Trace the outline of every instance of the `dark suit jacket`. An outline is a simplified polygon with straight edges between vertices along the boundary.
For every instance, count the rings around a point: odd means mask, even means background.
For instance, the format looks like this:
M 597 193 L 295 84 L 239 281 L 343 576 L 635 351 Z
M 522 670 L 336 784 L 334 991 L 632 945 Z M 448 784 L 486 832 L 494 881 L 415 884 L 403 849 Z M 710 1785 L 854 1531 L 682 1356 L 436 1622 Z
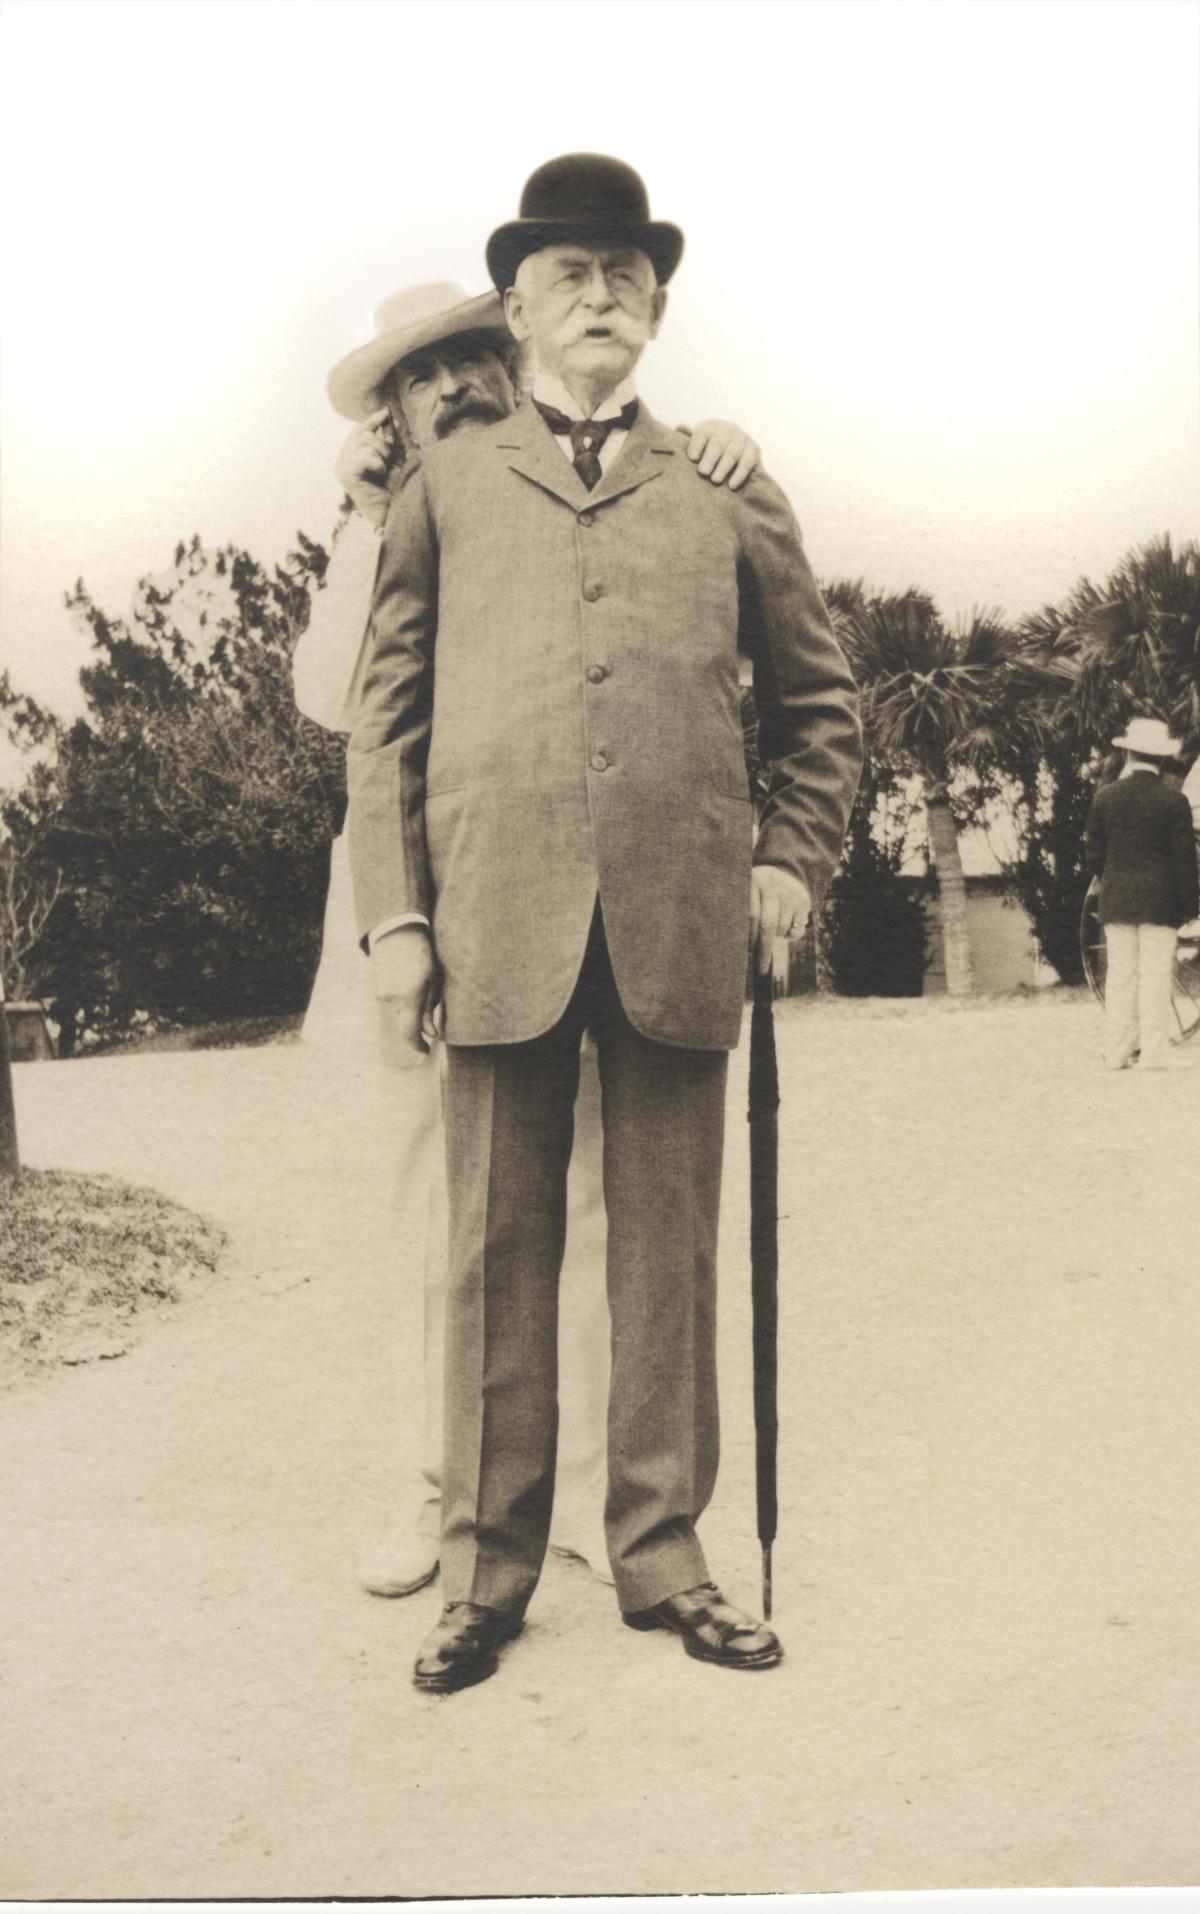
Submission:
M 531 405 L 498 425 L 439 443 L 409 472 L 390 509 L 379 570 L 360 711 L 349 748 L 351 860 L 361 933 L 406 910 L 430 913 L 444 978 L 447 1041 L 467 1045 L 527 1041 L 559 1020 L 576 982 L 598 894 L 621 1002 L 640 1032 L 667 1045 L 727 1049 L 738 1042 L 744 989 L 753 829 L 743 752 L 737 661 L 738 644 L 752 655 L 764 757 L 772 761 L 770 792 L 755 856 L 801 875 L 819 899 L 836 864 L 859 772 L 861 745 L 855 690 L 781 491 L 760 473 L 739 494 L 698 481 L 681 437 L 641 410 L 620 456 L 589 493 Z
M 1199 912 L 1197 859 L 1190 807 L 1177 782 L 1165 774 L 1137 771 L 1102 788 L 1093 800 L 1087 828 L 1087 855 L 1091 871 L 1100 878 L 1099 915 L 1103 923 L 1150 923 L 1177 927 Z

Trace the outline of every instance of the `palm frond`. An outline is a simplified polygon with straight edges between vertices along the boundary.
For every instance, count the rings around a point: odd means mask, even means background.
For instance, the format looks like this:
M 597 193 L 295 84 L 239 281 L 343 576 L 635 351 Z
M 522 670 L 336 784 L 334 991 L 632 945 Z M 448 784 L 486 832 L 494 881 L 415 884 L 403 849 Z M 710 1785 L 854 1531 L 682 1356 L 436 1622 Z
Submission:
M 1073 614 L 1079 641 L 1079 676 L 1077 694 L 1081 724 L 1098 737 L 1122 725 L 1131 714 L 1162 717 L 1185 740 L 1200 734 L 1200 546 L 1187 541 L 1176 550 L 1166 533 L 1127 554 L 1100 592 L 1092 588 Z
M 901 594 L 871 598 L 852 616 L 848 648 L 863 690 L 863 714 L 869 740 L 879 755 L 912 765 L 942 784 L 953 761 L 981 768 L 1001 751 L 1004 688 L 1018 652 L 1016 637 L 997 611 L 976 611 L 961 630 L 948 631 L 928 594 L 913 590 Z

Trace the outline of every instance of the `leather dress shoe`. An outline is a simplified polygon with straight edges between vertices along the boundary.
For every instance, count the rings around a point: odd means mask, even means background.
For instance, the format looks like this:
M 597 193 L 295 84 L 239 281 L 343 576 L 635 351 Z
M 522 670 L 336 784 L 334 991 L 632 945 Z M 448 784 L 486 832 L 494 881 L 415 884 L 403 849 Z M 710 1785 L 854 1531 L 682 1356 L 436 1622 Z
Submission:
M 425 1692 L 450 1693 L 485 1680 L 497 1670 L 499 1646 L 519 1634 L 525 1624 L 522 1615 L 503 1612 L 471 1602 L 447 1604 L 438 1623 L 422 1646 L 414 1666 L 413 1683 Z
M 671 1597 L 647 1609 L 623 1614 L 625 1625 L 638 1630 L 668 1629 L 681 1636 L 686 1654 L 696 1659 L 728 1667 L 751 1669 L 765 1668 L 777 1664 L 783 1655 L 782 1645 L 772 1630 L 726 1602 L 715 1584 L 707 1583 Z
M 359 1564 L 360 1587 L 374 1595 L 391 1598 L 404 1597 L 427 1585 L 437 1573 L 439 1551 L 437 1541 L 408 1526 L 398 1525 L 385 1533 Z

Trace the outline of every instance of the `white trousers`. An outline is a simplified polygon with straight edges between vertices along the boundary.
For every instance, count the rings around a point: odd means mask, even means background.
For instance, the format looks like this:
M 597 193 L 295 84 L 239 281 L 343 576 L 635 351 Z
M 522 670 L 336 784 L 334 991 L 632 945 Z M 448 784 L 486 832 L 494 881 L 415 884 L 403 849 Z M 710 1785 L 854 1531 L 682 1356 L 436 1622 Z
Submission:
M 411 1512 L 422 1533 L 437 1539 L 441 1523 L 443 1365 L 448 1247 L 448 1213 L 441 1095 L 442 1047 L 416 1068 L 393 1068 L 396 1052 L 393 1015 L 375 999 L 369 963 L 357 946 L 345 839 L 334 841 L 321 960 L 302 1034 L 306 1042 L 329 1056 L 332 1078 L 349 1085 L 356 1121 L 373 1134 L 387 1134 L 395 1173 L 391 1202 L 389 1261 L 396 1274 L 398 1429 L 413 1427 L 408 1349 L 423 1347 L 423 1437 L 399 1454 L 398 1516 Z M 605 1271 L 607 1224 L 603 1194 L 599 1074 L 594 1047 L 584 1044 L 575 1114 L 575 1142 L 568 1180 L 567 1239 L 560 1289 L 559 1357 L 560 1413 L 552 1542 L 564 1547 L 602 1534 L 607 1472 L 607 1405 L 610 1363 L 610 1332 Z
M 602 1533 L 607 1474 L 607 1409 L 610 1367 L 610 1329 L 606 1282 L 607 1222 L 603 1192 L 600 1086 L 596 1051 L 589 1043 L 581 1050 L 579 1090 L 575 1107 L 575 1142 L 568 1176 L 566 1245 L 559 1290 L 559 1416 L 555 1496 L 550 1542 L 561 1547 L 592 1542 Z M 425 1151 L 424 1167 L 418 1168 L 411 1155 L 400 1166 L 398 1201 L 406 1203 L 406 1188 L 428 1190 L 425 1233 L 424 1330 L 425 1421 L 418 1526 L 425 1535 L 439 1537 L 441 1524 L 443 1374 L 448 1280 L 448 1201 L 440 1097 L 442 1069 L 438 1068 L 439 1104 L 435 1120 L 417 1146 Z
M 1105 926 L 1107 965 L 1104 990 L 1104 1036 L 1105 1064 L 1114 1070 L 1125 1066 L 1135 1051 L 1140 1051 L 1140 1068 L 1162 1068 L 1167 1063 L 1172 985 L 1177 933 L 1171 925 L 1110 923 Z

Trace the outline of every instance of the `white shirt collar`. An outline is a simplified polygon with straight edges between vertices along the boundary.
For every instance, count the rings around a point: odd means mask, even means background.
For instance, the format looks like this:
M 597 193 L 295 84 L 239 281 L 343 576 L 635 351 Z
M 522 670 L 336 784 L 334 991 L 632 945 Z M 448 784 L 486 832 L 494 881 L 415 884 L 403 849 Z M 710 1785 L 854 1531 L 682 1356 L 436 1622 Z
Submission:
M 558 377 L 544 370 L 538 370 L 532 388 L 532 397 L 544 404 L 553 406 L 573 420 L 582 420 L 587 416 L 577 401 Z M 592 415 L 598 421 L 618 417 L 625 405 L 638 398 L 632 377 L 626 377 Z
M 1159 775 L 1159 767 L 1146 764 L 1132 763 L 1125 766 L 1119 775 L 1122 779 L 1141 772 L 1156 776 Z

